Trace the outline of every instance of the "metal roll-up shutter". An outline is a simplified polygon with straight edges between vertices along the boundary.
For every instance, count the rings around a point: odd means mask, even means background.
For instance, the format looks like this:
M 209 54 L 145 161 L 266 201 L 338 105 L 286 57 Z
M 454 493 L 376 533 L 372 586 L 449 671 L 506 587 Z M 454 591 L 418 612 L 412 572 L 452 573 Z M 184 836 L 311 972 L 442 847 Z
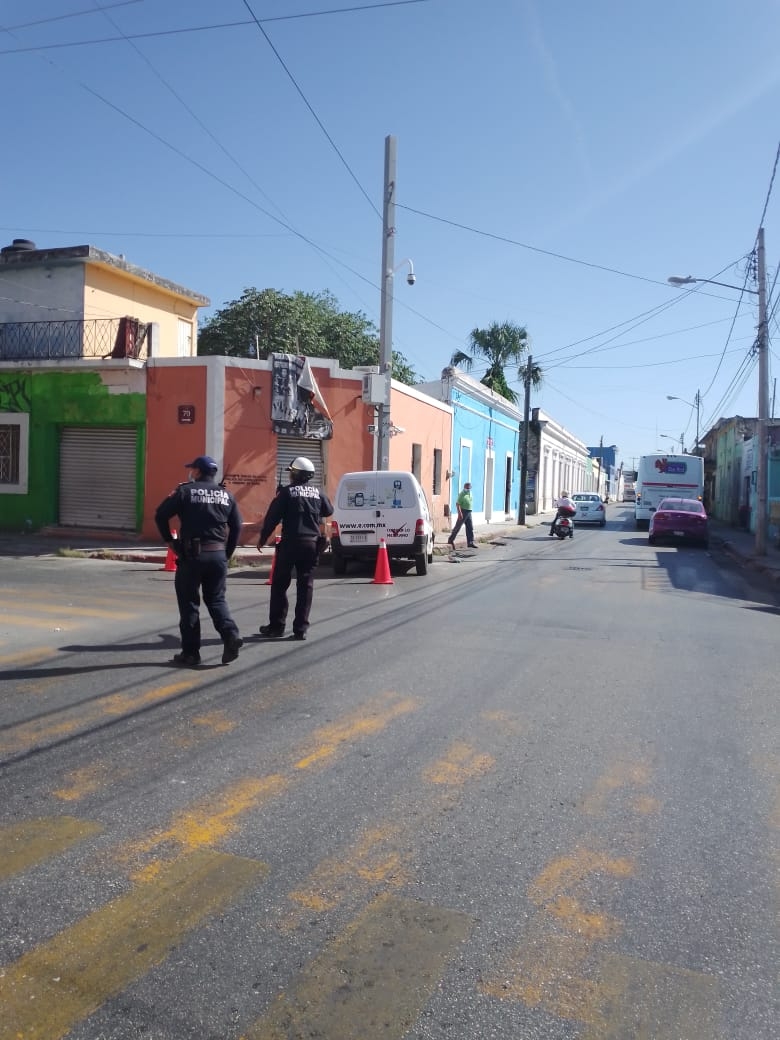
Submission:
M 296 457 L 303 456 L 309 458 L 315 467 L 315 474 L 311 482 L 323 489 L 325 485 L 322 441 L 291 436 L 277 436 L 277 469 L 275 475 L 275 481 L 284 485 L 289 484 L 289 474 L 286 469 Z
M 60 445 L 59 523 L 63 525 L 124 530 L 136 530 L 136 479 L 137 465 L 136 454 L 137 436 L 135 428 L 99 428 L 65 427 L 62 431 Z

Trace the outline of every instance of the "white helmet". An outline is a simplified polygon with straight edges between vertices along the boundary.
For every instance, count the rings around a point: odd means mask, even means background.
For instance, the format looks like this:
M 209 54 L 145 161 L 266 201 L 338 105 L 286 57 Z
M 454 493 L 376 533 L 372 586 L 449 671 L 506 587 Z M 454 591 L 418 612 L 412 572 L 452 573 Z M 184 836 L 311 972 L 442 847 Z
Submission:
M 304 483 L 310 480 L 314 476 L 315 468 L 310 459 L 301 456 L 294 459 L 288 468 L 291 474 L 291 480 L 295 483 Z

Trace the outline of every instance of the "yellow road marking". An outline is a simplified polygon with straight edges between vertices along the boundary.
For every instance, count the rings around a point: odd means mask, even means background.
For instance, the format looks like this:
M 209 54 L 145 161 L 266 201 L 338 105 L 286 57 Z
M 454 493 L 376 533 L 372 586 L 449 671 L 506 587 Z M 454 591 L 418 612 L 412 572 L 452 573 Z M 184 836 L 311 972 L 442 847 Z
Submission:
M 319 912 L 338 906 L 343 896 L 344 883 L 359 880 L 373 884 L 385 883 L 400 884 L 406 880 L 402 858 L 398 852 L 387 845 L 398 840 L 401 829 L 399 825 L 390 824 L 369 829 L 345 856 L 324 860 L 310 876 L 306 887 L 289 893 L 289 897 L 302 907 Z
M 99 832 L 101 828 L 98 824 L 85 821 L 69 816 L 38 819 L 0 826 L 0 879 L 5 879 L 63 851 L 78 842 Z
M 602 853 L 579 848 L 569 855 L 556 858 L 539 874 L 529 887 L 529 896 L 535 904 L 542 906 L 551 903 L 560 895 L 582 882 L 588 875 L 603 874 L 624 879 L 633 875 L 635 868 L 634 860 L 624 857 L 615 858 Z
M 486 774 L 495 764 L 495 760 L 490 754 L 479 754 L 469 745 L 462 741 L 454 741 L 445 757 L 437 761 L 423 771 L 423 776 L 428 782 L 439 785 L 460 786 L 473 777 Z
M 151 883 L 141 885 L 91 914 L 6 967 L 0 977 L 0 1040 L 16 1040 L 24 1036 L 58 1040 L 110 998 L 163 960 L 188 932 L 197 927 L 206 917 L 224 908 L 269 871 L 263 864 L 202 849 L 173 863 Z
M 67 784 L 52 792 L 54 796 L 63 801 L 77 801 L 98 790 L 108 774 L 108 769 L 104 763 L 97 763 L 70 772 L 67 777 Z
M 720 993 L 717 980 L 713 977 L 674 966 L 649 962 L 625 956 L 611 955 L 604 959 L 599 973 L 602 979 L 600 986 L 603 1001 L 599 1015 L 590 1023 L 583 1040 L 622 1040 L 625 1036 L 637 1040 L 715 1040 L 720 1034 L 718 1026 Z
M 650 766 L 646 761 L 619 761 L 615 763 L 603 774 L 597 780 L 592 791 L 583 801 L 583 811 L 590 815 L 598 815 L 604 813 L 607 809 L 607 803 L 611 796 L 617 792 L 637 787 L 646 787 L 650 782 L 653 773 Z
M 416 709 L 419 703 L 412 698 L 404 698 L 393 702 L 388 694 L 369 705 L 337 722 L 320 728 L 313 735 L 313 747 L 295 763 L 295 769 L 307 769 L 324 761 L 336 754 L 343 745 L 360 737 L 374 735 L 380 732 L 393 720 Z
M 478 988 L 482 993 L 495 999 L 520 1001 L 528 1008 L 540 1008 L 560 1018 L 588 1023 L 600 1021 L 600 1009 L 604 998 L 599 984 L 585 977 L 586 962 L 590 953 L 590 946 L 572 937 L 546 934 L 543 922 L 538 919 L 523 945 L 509 960 L 502 971 L 499 979 L 480 983 Z
M 229 718 L 224 711 L 215 711 L 208 714 L 194 717 L 183 725 L 187 727 L 171 735 L 171 743 L 177 747 L 190 749 L 215 737 L 231 732 L 236 728 L 237 723 Z
M 303 972 L 294 990 L 279 996 L 264 1017 L 247 1032 L 242 1040 L 287 1040 L 291 1037 L 319 1037 L 323 1040 L 365 1040 L 369 1037 L 396 1040 L 406 1035 L 438 984 L 442 972 L 470 931 L 470 919 L 464 914 L 385 894 L 366 909 L 331 946 L 325 949 Z
M 37 648 L 30 650 L 17 652 L 8 654 L 0 655 L 0 666 L 6 667 L 13 665 L 17 665 L 32 664 L 49 658 L 58 652 L 53 649 L 47 648 Z
M 0 613 L 0 625 L 7 625 L 23 627 L 46 629 L 48 631 L 55 629 L 66 631 L 78 626 L 60 618 L 43 619 L 37 616 L 23 615 L 15 612 L 14 614 L 4 614 Z
M 99 698 L 85 706 L 68 707 L 39 719 L 14 726 L 0 737 L 0 753 L 19 753 L 51 741 L 63 738 L 97 723 L 104 722 L 106 718 L 129 713 L 147 705 L 161 702 L 189 689 L 196 685 L 196 680 L 188 680 L 138 693 L 121 693 Z
M 263 778 L 252 778 L 238 781 L 219 794 L 210 797 L 177 815 L 168 828 L 158 831 L 139 841 L 130 843 L 118 852 L 118 858 L 123 859 L 140 856 L 165 846 L 173 846 L 179 854 L 182 849 L 190 851 L 211 847 L 235 831 L 238 818 L 245 812 L 262 804 L 286 789 L 288 781 L 280 775 L 271 775 Z M 160 864 L 156 861 L 135 873 L 136 878 L 152 876 L 158 873 Z
M 518 735 L 524 733 L 526 728 L 521 719 L 511 713 L 501 710 L 489 710 L 481 713 L 481 717 L 487 721 L 494 723 L 498 723 L 503 731 Z
M 70 603 L 45 601 L 34 601 L 25 596 L 24 603 L 26 609 L 45 614 L 57 614 L 87 618 L 106 618 L 120 620 L 128 620 L 138 614 L 125 611 L 110 610 L 100 607 L 79 607 Z M 0 618 L 5 618 L 5 614 L 0 613 Z M 16 615 L 6 615 L 12 617 Z

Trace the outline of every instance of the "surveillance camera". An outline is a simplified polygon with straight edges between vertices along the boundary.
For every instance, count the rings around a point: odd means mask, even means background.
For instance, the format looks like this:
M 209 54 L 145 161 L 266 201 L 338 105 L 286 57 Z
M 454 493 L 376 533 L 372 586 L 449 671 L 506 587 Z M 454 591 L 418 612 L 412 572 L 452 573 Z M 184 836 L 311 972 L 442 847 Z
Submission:
M 416 278 L 415 274 L 411 271 L 407 276 L 407 283 L 411 286 L 415 285 Z

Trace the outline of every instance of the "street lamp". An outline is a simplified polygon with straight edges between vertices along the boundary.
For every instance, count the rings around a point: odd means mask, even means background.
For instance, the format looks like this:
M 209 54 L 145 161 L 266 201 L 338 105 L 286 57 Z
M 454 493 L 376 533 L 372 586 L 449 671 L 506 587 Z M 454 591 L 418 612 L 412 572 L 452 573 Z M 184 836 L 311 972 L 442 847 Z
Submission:
M 694 453 L 698 455 L 699 437 L 699 430 L 700 408 L 701 398 L 699 390 L 697 390 L 694 403 L 689 402 L 682 398 L 674 395 L 667 395 L 667 400 L 678 400 L 692 408 L 696 408 L 696 437 L 694 447 Z
M 684 433 L 682 433 L 679 438 L 680 448 L 681 454 L 684 454 Z M 676 443 L 679 439 L 670 435 L 662 434 L 657 435 L 661 438 L 670 439 Z
M 758 231 L 756 252 L 757 264 L 756 274 L 758 286 L 755 290 L 707 279 L 673 276 L 667 279 L 674 286 L 682 286 L 699 282 L 714 284 L 758 295 L 758 320 L 757 341 L 759 386 L 758 390 L 757 469 L 757 511 L 755 541 L 755 554 L 762 556 L 767 553 L 768 512 L 768 446 L 767 442 L 769 405 L 768 380 L 768 333 L 764 228 L 760 227 Z

